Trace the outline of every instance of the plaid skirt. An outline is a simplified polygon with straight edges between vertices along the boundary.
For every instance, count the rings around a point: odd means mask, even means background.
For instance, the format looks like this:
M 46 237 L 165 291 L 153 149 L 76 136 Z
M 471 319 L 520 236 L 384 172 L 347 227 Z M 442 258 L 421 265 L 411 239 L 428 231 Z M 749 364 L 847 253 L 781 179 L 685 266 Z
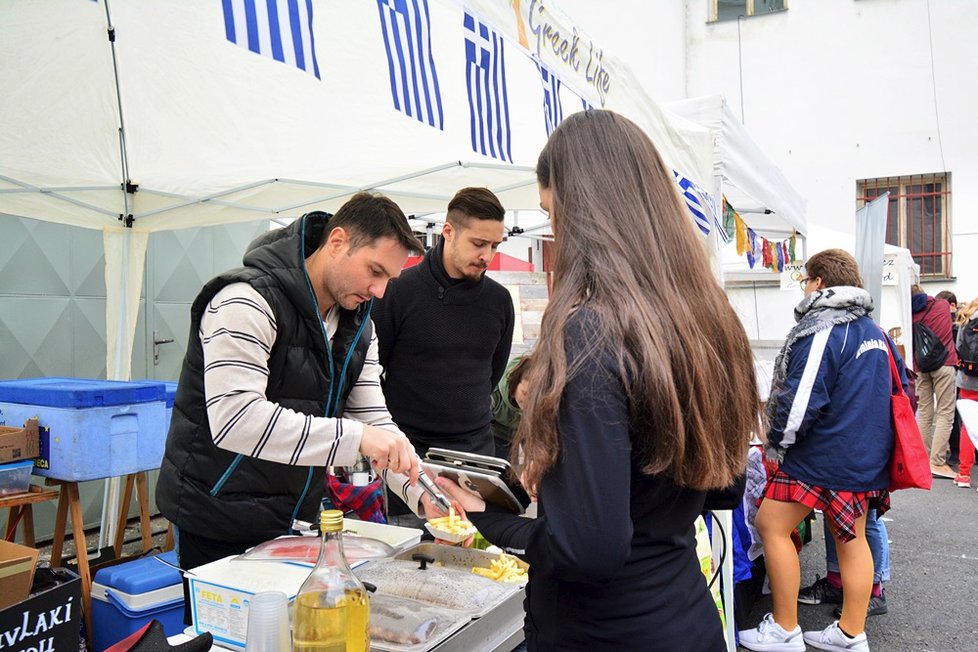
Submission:
M 826 489 L 797 480 L 778 469 L 769 481 L 763 497 L 783 502 L 796 502 L 822 511 L 826 518 L 831 519 L 838 539 L 844 543 L 855 538 L 855 522 L 866 512 L 868 504 L 872 499 L 879 517 L 890 508 L 890 497 L 887 489 L 858 492 Z

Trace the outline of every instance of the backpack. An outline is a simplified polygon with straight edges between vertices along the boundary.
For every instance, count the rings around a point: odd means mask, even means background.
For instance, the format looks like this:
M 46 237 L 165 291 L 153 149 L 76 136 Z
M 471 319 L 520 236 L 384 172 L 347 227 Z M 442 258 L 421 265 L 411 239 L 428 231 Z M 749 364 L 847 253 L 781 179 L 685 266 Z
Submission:
M 969 321 L 965 324 L 961 325 L 962 333 L 960 336 L 962 346 L 958 348 L 959 361 L 957 366 L 960 371 L 969 376 L 978 377 L 978 326 Z
M 918 372 L 933 372 L 942 367 L 949 353 L 942 342 L 930 328 L 921 321 L 913 324 L 912 333 L 914 356 Z M 925 310 L 925 316 L 933 304 Z

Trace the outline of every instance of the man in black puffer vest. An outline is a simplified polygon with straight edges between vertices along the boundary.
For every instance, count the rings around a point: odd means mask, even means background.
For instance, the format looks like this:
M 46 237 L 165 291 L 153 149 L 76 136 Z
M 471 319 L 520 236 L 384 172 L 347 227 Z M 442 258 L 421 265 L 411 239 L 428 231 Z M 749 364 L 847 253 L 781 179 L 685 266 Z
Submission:
M 431 446 L 493 456 L 494 444 L 490 426 L 491 417 L 490 396 L 508 363 L 514 327 L 514 309 L 509 290 L 484 274 L 504 236 L 504 210 L 496 196 L 486 188 L 464 188 L 450 201 L 440 243 L 427 252 L 423 260 L 390 284 L 384 299 L 377 302 L 373 315 L 380 343 L 380 359 L 385 371 L 384 393 L 392 415 L 422 456 Z M 407 507 L 391 499 L 390 513 L 407 517 L 394 519 L 402 525 L 416 525 Z M 427 496 L 420 497 L 429 516 L 435 515 Z
M 156 496 L 161 511 L 176 528 L 179 563 L 185 570 L 240 552 L 258 543 L 291 532 L 294 519 L 315 522 L 322 498 L 326 466 L 352 465 L 361 454 L 372 459 L 375 467 L 417 476 L 418 460 L 413 447 L 392 421 L 380 389 L 377 344 L 370 317 L 373 299 L 383 296 L 389 279 L 398 276 L 409 254 L 421 249 L 401 210 L 388 198 L 359 192 L 332 216 L 312 211 L 286 228 L 266 233 L 250 244 L 241 268 L 226 272 L 206 284 L 192 305 L 189 343 L 179 381 Z

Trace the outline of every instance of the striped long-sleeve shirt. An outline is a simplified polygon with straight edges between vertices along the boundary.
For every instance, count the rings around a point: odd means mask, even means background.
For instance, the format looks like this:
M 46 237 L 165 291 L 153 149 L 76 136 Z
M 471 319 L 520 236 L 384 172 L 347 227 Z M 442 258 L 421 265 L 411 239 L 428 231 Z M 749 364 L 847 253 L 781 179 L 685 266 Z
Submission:
M 276 338 L 276 321 L 270 306 L 260 294 L 247 283 L 234 283 L 225 287 L 212 298 L 201 320 L 200 331 L 204 361 L 204 385 L 207 413 L 215 446 L 229 451 L 283 464 L 313 466 L 351 466 L 358 457 L 364 424 L 400 433 L 387 408 L 380 381 L 383 370 L 380 364 L 376 334 L 371 338 L 362 371 L 348 397 L 342 417 L 319 417 L 296 412 L 269 400 L 265 395 L 269 355 Z M 391 473 L 384 475 L 390 486 L 410 505 L 417 506 L 421 489 L 407 486 L 406 477 Z M 330 340 L 338 327 L 339 313 L 334 306 L 323 321 Z

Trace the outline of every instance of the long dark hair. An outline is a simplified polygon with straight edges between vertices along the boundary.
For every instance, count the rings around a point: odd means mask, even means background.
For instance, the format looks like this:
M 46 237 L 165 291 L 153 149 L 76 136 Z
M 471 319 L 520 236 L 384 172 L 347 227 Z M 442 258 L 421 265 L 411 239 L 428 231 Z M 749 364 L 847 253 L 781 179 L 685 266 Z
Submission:
M 559 455 L 558 409 L 567 380 L 577 372 L 564 353 L 565 326 L 571 313 L 584 306 L 597 314 L 599 325 L 586 346 L 605 349 L 615 355 L 628 400 L 633 453 L 643 473 L 664 474 L 678 485 L 699 490 L 729 486 L 745 467 L 750 432 L 757 422 L 758 397 L 752 355 L 744 329 L 711 271 L 704 244 L 679 199 L 672 176 L 646 134 L 630 120 L 609 111 L 589 110 L 570 116 L 555 130 L 538 159 L 537 176 L 541 187 L 552 191 L 551 214 L 555 239 L 552 295 L 543 317 L 540 336 L 529 371 L 527 399 L 514 448 L 514 460 L 522 448 L 524 481 L 533 490 Z

